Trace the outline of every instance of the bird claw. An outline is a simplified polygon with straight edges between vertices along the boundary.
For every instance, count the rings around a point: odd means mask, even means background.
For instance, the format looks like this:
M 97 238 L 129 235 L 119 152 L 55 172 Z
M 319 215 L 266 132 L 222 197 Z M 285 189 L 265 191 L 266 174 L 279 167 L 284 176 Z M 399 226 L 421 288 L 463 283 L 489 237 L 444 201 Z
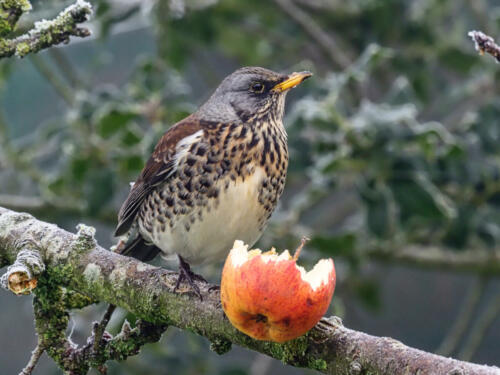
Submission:
M 178 256 L 179 258 L 179 276 L 176 283 L 174 290 L 177 291 L 182 281 L 185 280 L 190 286 L 192 290 L 200 299 L 200 301 L 204 301 L 200 291 L 198 285 L 196 285 L 195 280 L 201 281 L 207 283 L 205 279 L 201 276 L 196 274 L 191 270 L 189 265 L 182 257 Z

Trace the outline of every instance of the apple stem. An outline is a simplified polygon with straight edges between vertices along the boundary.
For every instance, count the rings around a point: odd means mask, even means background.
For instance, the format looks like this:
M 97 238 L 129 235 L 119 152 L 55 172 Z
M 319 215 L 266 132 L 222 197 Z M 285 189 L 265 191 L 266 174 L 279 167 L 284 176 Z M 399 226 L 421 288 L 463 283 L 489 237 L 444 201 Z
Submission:
M 299 245 L 294 254 L 293 258 L 296 262 L 297 261 L 300 255 L 300 253 L 306 242 L 310 240 L 310 239 L 304 236 L 305 237 L 302 237 L 300 245 Z

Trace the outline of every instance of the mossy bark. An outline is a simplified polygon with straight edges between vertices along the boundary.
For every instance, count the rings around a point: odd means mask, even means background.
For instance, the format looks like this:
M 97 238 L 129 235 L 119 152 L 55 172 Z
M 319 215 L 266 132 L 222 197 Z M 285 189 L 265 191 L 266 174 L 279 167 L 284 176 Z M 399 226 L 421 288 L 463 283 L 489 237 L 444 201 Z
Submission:
M 394 374 L 403 373 L 434 374 L 500 374 L 500 368 L 482 366 L 443 357 L 411 348 L 394 339 L 376 337 L 345 328 L 338 318 L 324 319 L 306 335 L 284 344 L 256 341 L 236 330 L 225 317 L 220 305 L 219 292 L 208 284 L 199 284 L 203 299 L 202 301 L 188 290 L 173 291 L 178 273 L 142 263 L 134 259 L 115 254 L 100 247 L 94 241 L 92 228 L 80 226 L 76 236 L 53 225 L 38 221 L 29 215 L 0 208 L 0 258 L 4 263 L 15 261 L 18 250 L 15 243 L 20 240 L 29 240 L 35 242 L 40 250 L 47 270 L 40 288 L 62 287 L 75 291 L 93 301 L 105 301 L 124 308 L 142 319 L 157 325 L 172 325 L 201 335 L 209 339 L 217 352 L 225 353 L 232 343 L 266 354 L 294 366 L 311 368 L 327 374 Z M 61 298 L 54 289 L 55 297 L 49 295 L 45 288 L 36 291 L 38 303 L 48 309 L 54 308 L 54 298 Z M 62 348 L 51 348 L 55 357 Z M 61 325 L 65 325 L 64 316 L 59 316 Z
M 30 53 L 35 53 L 43 49 L 62 43 L 68 43 L 70 36 L 85 37 L 90 35 L 89 29 L 78 27 L 78 24 L 87 21 L 91 12 L 91 8 L 90 4 L 83 1 L 79 1 L 65 9 L 52 21 L 42 21 L 35 23 L 35 27 L 25 34 L 12 39 L 4 38 L 13 31 L 20 16 L 31 9 L 31 5 L 29 1 L 25 0 L 5 0 L 0 2 L 0 59 L 15 55 L 19 57 L 23 57 Z

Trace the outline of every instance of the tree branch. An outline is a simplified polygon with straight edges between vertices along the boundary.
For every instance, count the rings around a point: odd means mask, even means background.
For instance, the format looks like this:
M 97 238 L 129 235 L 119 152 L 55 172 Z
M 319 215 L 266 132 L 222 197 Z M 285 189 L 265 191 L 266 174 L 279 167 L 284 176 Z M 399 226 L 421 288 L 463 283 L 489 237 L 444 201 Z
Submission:
M 273 0 L 282 10 L 285 13 L 293 20 L 315 41 L 316 41 L 323 51 L 333 64 L 343 69 L 347 68 L 350 65 L 351 61 L 342 49 L 339 48 L 338 45 L 332 37 L 319 26 L 311 16 L 301 9 L 291 0 Z
M 492 297 L 483 313 L 479 315 L 471 330 L 471 334 L 464 347 L 459 354 L 459 357 L 465 360 L 470 360 L 473 356 L 486 335 L 488 330 L 500 314 L 500 294 Z
M 481 54 L 487 53 L 494 57 L 497 62 L 500 62 L 500 46 L 497 45 L 492 37 L 489 36 L 480 31 L 470 31 L 468 34 L 472 39 L 474 41 L 476 50 Z
M 16 211 L 27 212 L 34 215 L 47 217 L 51 217 L 63 214 L 78 217 L 85 217 L 88 213 L 85 207 L 83 207 L 77 203 L 61 199 L 48 201 L 42 197 L 36 196 L 23 196 L 7 194 L 0 194 L 0 206 Z M 116 212 L 112 210 L 103 210 L 94 217 L 94 218 L 103 222 L 114 224 L 116 220 Z
M 88 20 L 88 18 L 92 11 L 91 5 L 87 2 L 82 0 L 77 0 L 75 4 L 70 5 L 53 20 L 49 21 L 43 20 L 35 23 L 34 28 L 27 33 L 13 39 L 0 38 L 0 59 L 14 55 L 19 57 L 23 57 L 30 53 L 35 53 L 43 49 L 62 43 L 69 43 L 69 36 L 85 37 L 90 36 L 90 30 L 76 26 Z M 11 0 L 2 2 L 2 12 L 0 12 L 0 35 L 3 35 L 13 30 L 21 14 L 31 9 L 30 3 L 26 0 Z
M 30 2 L 27 0 L 13 0 L 9 1 L 0 1 L 0 36 L 2 36 L 11 33 L 14 29 L 20 17 L 23 13 L 28 12 L 32 9 Z
M 203 298 L 202 302 L 188 290 L 174 291 L 178 273 L 142 263 L 136 260 L 113 253 L 98 246 L 93 237 L 93 229 L 81 225 L 76 236 L 53 225 L 39 221 L 29 215 L 0 208 L 0 264 L 4 265 L 15 261 L 19 252 L 19 241 L 32 241 L 39 248 L 47 270 L 43 275 L 35 292 L 40 305 L 46 308 L 56 308 L 62 304 L 49 305 L 44 296 L 48 289 L 59 285 L 86 295 L 93 300 L 104 301 L 124 308 L 142 319 L 157 325 L 172 325 L 204 336 L 212 342 L 212 347 L 219 353 L 225 353 L 233 343 L 268 355 L 294 366 L 311 368 L 329 374 L 359 374 L 363 373 L 380 374 L 410 373 L 429 374 L 500 374 L 500 368 L 482 366 L 443 357 L 408 347 L 393 339 L 376 337 L 344 327 L 338 318 L 324 319 L 306 335 L 285 344 L 256 341 L 236 330 L 225 317 L 220 305 L 220 293 L 208 284 L 199 284 Z M 47 348 L 48 354 L 54 358 L 54 354 Z
M 29 361 L 25 368 L 21 371 L 19 375 L 31 375 L 39 360 L 41 356 L 45 350 L 40 341 L 39 341 L 36 347 L 33 351 Z
M 467 294 L 460 310 L 449 332 L 435 353 L 445 356 L 449 356 L 453 354 L 461 341 L 473 317 L 481 298 L 484 293 L 488 278 L 479 278 L 470 288 Z
M 411 245 L 400 249 L 396 249 L 376 247 L 365 250 L 370 259 L 391 263 L 405 264 L 430 269 L 448 270 L 468 272 L 472 272 L 481 275 L 500 275 L 500 250 L 491 250 L 481 249 L 458 251 L 433 246 L 425 247 L 418 245 Z

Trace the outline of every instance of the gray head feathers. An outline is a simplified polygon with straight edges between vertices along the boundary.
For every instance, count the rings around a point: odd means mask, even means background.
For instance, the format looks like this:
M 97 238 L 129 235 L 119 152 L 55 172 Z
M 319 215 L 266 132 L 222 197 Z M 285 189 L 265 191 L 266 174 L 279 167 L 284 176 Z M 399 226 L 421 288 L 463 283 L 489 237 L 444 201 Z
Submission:
M 284 98 L 287 92 L 274 92 L 272 89 L 275 85 L 285 80 L 288 76 L 264 68 L 256 67 L 244 67 L 237 70 L 225 78 L 205 104 L 197 111 L 197 115 L 201 118 L 208 118 L 217 121 L 225 122 L 242 121 L 246 118 L 255 114 L 263 114 L 266 112 L 282 112 L 280 113 L 274 113 L 275 118 L 282 116 L 283 104 L 279 97 Z

